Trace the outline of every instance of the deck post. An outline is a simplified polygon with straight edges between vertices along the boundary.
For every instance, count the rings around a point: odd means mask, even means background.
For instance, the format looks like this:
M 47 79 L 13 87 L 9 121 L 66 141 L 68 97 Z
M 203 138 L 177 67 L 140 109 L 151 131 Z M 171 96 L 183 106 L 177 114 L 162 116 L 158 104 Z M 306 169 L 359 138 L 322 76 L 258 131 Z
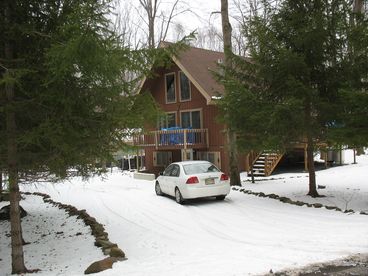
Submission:
M 209 134 L 208 129 L 205 129 L 206 133 L 206 144 L 208 150 L 209 147 Z
M 158 141 L 157 132 L 154 133 L 155 147 L 157 151 L 158 148 Z
M 184 129 L 184 149 L 186 152 L 187 146 L 187 129 Z
M 184 142 L 183 140 L 184 144 L 183 146 L 184 146 L 183 152 L 182 161 L 186 161 L 187 160 L 186 156 L 187 158 L 187 129 L 184 129 L 184 138 L 183 136 Z

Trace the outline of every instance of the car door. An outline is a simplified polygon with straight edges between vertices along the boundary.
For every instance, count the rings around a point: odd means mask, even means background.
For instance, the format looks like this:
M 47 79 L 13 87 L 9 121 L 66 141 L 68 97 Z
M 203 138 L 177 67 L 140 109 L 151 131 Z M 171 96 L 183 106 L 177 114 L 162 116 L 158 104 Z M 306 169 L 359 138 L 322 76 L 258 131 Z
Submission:
M 170 176 L 168 179 L 167 186 L 168 190 L 168 194 L 174 196 L 175 196 L 175 186 L 176 188 L 179 184 L 180 169 L 179 165 L 175 164 L 173 164 L 173 167 L 171 171 L 170 172 Z
M 171 175 L 170 175 L 173 168 L 173 164 L 171 165 L 169 165 L 164 171 L 162 175 L 159 180 L 160 187 L 163 193 L 168 194 L 168 182 L 170 182 Z

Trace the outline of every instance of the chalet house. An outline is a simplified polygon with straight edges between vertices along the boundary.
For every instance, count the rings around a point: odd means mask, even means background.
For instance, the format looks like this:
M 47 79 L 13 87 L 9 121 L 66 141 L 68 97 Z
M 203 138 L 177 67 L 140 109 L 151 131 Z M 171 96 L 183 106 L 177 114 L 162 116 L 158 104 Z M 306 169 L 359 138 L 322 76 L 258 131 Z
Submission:
M 156 77 L 144 81 L 141 90 L 150 92 L 165 114 L 156 126 L 150 126 L 146 133 L 136 138 L 134 143 L 144 148 L 146 170 L 157 174 L 172 162 L 187 160 L 207 160 L 213 163 L 225 172 L 229 172 L 226 139 L 225 126 L 217 121 L 219 110 L 215 103 L 224 92 L 224 88 L 213 78 L 213 71 L 218 70 L 218 64 L 224 60 L 224 53 L 191 47 L 189 49 L 181 53 L 179 57 L 172 57 L 172 66 L 168 68 L 154 68 Z M 248 158 L 242 158 L 239 165 L 242 170 L 248 169 Z
M 145 133 L 134 138 L 134 144 L 144 149 L 146 171 L 157 174 L 172 162 L 188 160 L 207 160 L 213 163 L 226 173 L 229 173 L 229 160 L 226 141 L 226 126 L 218 121 L 219 109 L 215 102 L 224 94 L 224 88 L 214 79 L 213 72 L 219 69 L 218 64 L 223 62 L 224 53 L 192 47 L 182 53 L 177 57 L 172 57 L 172 66 L 163 68 L 153 68 L 156 77 L 144 80 L 140 91 L 149 91 L 165 114 L 159 121 L 156 126 L 149 126 Z M 248 172 L 252 163 L 255 175 L 270 175 L 282 158 L 284 154 L 268 153 L 262 153 L 239 156 L 239 170 Z M 292 151 L 304 162 L 306 170 L 306 143 L 296 143 Z

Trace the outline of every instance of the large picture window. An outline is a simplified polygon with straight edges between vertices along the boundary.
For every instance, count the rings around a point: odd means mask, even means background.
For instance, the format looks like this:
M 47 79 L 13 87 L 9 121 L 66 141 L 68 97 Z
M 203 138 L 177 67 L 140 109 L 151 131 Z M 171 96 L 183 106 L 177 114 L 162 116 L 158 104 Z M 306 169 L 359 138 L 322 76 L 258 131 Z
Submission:
M 171 112 L 173 113 L 167 113 L 160 118 L 158 124 L 158 129 L 174 127 L 177 126 L 176 121 L 176 112 Z
M 200 160 L 206 160 L 214 164 L 217 168 L 221 169 L 221 159 L 220 152 L 197 152 L 197 159 Z
M 174 103 L 176 102 L 176 98 L 175 81 L 175 73 L 165 74 L 166 97 L 166 103 Z
M 184 72 L 179 72 L 180 80 L 180 101 L 189 101 L 191 98 L 190 82 L 188 78 L 185 74 Z
M 172 162 L 172 152 L 158 151 L 154 152 L 153 153 L 153 160 L 154 166 L 166 167 L 167 166 Z
M 199 110 L 194 110 L 196 111 L 187 111 L 181 112 L 181 127 L 184 128 L 200 129 L 201 127 L 201 115 Z

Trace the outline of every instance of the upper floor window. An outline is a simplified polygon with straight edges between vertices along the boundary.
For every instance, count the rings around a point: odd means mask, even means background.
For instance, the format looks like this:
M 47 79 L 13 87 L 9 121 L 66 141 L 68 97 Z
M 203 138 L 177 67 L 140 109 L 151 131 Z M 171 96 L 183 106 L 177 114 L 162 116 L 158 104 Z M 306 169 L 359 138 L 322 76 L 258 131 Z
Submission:
M 176 98 L 175 81 L 175 73 L 165 74 L 166 97 L 166 103 L 174 103 L 176 102 Z
M 172 112 L 174 113 L 167 113 L 161 117 L 159 119 L 158 125 L 158 129 L 174 127 L 177 126 L 176 121 L 176 112 Z
M 191 99 L 190 81 L 186 75 L 185 74 L 185 73 L 180 71 L 179 73 L 180 79 L 180 101 L 187 101 Z
M 201 118 L 199 109 L 194 111 L 185 111 L 180 113 L 181 117 L 181 127 L 184 128 L 200 129 L 201 127 Z

